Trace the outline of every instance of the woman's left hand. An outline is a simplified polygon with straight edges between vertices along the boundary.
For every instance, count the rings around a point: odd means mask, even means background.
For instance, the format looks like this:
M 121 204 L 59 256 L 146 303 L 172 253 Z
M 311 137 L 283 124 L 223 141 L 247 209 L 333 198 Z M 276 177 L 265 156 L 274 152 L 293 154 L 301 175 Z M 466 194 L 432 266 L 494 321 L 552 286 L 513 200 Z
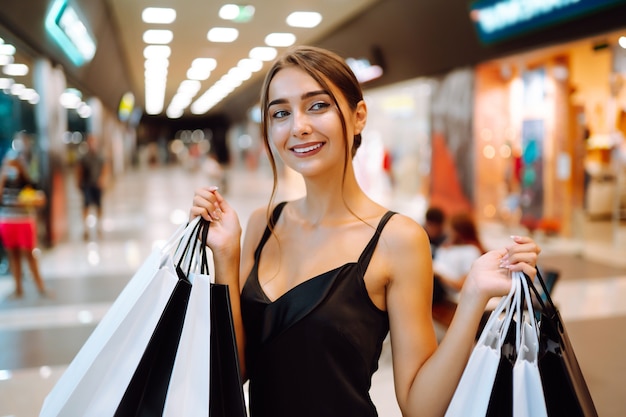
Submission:
M 515 271 L 521 271 L 533 279 L 536 274 L 537 257 L 541 251 L 540 247 L 530 237 L 513 236 L 513 244 L 505 248 L 489 251 L 474 262 L 466 280 L 463 290 L 473 292 L 483 297 L 487 300 L 493 297 L 505 296 L 511 288 L 510 272 Z

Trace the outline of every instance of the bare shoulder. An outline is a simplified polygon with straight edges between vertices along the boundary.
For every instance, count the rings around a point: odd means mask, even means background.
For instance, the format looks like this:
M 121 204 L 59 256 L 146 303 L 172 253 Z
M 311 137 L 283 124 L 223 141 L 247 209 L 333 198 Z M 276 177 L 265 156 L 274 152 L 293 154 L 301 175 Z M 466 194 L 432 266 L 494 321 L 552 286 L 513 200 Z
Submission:
M 409 217 L 398 213 L 391 217 L 388 223 L 383 230 L 381 237 L 388 249 L 393 252 L 397 253 L 398 251 L 402 252 L 406 250 L 412 251 L 426 247 L 429 248 L 429 242 L 425 231 L 421 225 Z
M 388 272 L 389 282 L 410 282 L 415 283 L 415 277 L 420 277 L 419 282 L 424 277 L 430 276 L 432 267 L 432 259 L 428 237 L 422 226 L 414 220 L 404 215 L 396 214 L 390 220 L 381 234 L 381 254 Z
M 256 209 L 251 213 L 249 218 L 247 222 L 244 242 L 244 246 L 248 242 L 252 241 L 253 242 L 258 243 L 267 225 L 267 207 L 263 206 Z

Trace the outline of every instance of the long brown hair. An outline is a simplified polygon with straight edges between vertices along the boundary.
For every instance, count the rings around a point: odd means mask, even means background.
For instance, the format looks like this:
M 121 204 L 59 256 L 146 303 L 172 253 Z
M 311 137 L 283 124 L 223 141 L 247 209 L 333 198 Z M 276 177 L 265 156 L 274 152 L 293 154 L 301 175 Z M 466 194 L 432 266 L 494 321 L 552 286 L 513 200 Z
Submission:
M 450 241 L 451 244 L 470 244 L 476 246 L 483 255 L 486 251 L 480 240 L 476 224 L 472 216 L 467 213 L 456 213 L 450 219 L 450 226 L 454 233 Z
M 348 150 L 347 130 L 346 119 L 330 86 L 336 87 L 345 98 L 351 110 L 356 110 L 358 103 L 363 100 L 363 94 L 359 83 L 351 69 L 339 55 L 324 49 L 308 46 L 298 46 L 288 50 L 279 58 L 275 62 L 266 75 L 261 92 L 261 103 L 260 103 L 262 119 L 261 125 L 263 141 L 272 167 L 274 184 L 268 208 L 272 206 L 278 186 L 278 178 L 276 164 L 269 142 L 269 117 L 268 113 L 269 95 L 269 86 L 274 77 L 281 69 L 289 67 L 296 67 L 308 73 L 321 87 L 327 91 L 334 103 L 339 113 L 342 125 L 346 151 L 344 169 L 344 179 L 349 159 L 353 157 L 361 143 L 361 134 L 355 135 L 352 149 Z

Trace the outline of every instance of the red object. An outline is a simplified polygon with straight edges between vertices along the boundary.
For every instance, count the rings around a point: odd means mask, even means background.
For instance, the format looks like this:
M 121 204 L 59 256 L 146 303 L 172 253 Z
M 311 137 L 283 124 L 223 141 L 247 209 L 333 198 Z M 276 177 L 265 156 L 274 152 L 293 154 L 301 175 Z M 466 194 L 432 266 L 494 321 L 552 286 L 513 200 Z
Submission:
M 35 248 L 36 236 L 36 227 L 34 219 L 22 218 L 15 218 L 17 219 L 3 220 L 0 224 L 0 234 L 4 247 L 8 249 L 27 249 L 31 250 Z

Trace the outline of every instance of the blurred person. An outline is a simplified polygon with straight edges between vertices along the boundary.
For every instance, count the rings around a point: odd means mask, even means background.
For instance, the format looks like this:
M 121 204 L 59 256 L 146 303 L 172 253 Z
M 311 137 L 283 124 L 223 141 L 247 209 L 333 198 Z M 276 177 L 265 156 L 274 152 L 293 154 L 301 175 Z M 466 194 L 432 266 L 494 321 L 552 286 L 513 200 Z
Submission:
M 229 285 L 243 377 L 248 380 L 250 417 L 314 417 L 377 416 L 377 411 L 369 396 L 372 375 L 376 370 L 384 339 L 390 331 L 396 396 L 403 416 L 443 416 L 467 362 L 482 314 L 490 297 L 506 295 L 511 287 L 510 270 L 523 271 L 534 278 L 538 247 L 530 238 L 516 237 L 509 247 L 489 252 L 475 262 L 466 280 L 456 318 L 438 349 L 431 312 L 432 264 L 428 238 L 422 227 L 409 217 L 392 212 L 370 199 L 357 183 L 352 160 L 361 143 L 361 135 L 368 113 L 359 83 L 343 59 L 324 49 L 302 46 L 288 50 L 268 71 L 261 91 L 262 135 L 274 172 L 274 187 L 268 206 L 253 211 L 241 246 L 242 228 L 236 211 L 214 186 L 196 189 L 189 217 L 201 216 L 212 223 L 206 242 L 213 254 L 216 282 Z M 275 203 L 278 179 L 275 157 L 303 176 L 307 193 L 299 199 Z M 294 383 L 294 375 L 306 384 Z
M 37 245 L 36 208 L 45 204 L 45 196 L 40 192 L 34 190 L 34 185 L 23 162 L 16 152 L 9 151 L 3 161 L 0 177 L 0 236 L 8 258 L 9 266 L 15 282 L 14 298 L 22 298 L 24 293 L 22 281 L 22 260 L 26 259 L 34 282 L 41 296 L 47 295 L 34 252 Z
M 424 229 L 427 233 L 431 248 L 432 257 L 434 258 L 437 250 L 446 239 L 445 224 L 446 217 L 444 211 L 438 207 L 430 206 L 425 213 Z
M 440 285 L 444 290 L 444 296 L 453 301 L 458 302 L 463 287 L 466 279 L 470 273 L 473 263 L 486 252 L 480 240 L 475 222 L 471 215 L 467 213 L 457 213 L 449 219 L 449 235 L 447 239 L 437 250 L 433 263 L 433 269 L 436 285 Z M 441 301 L 440 299 L 433 302 Z
M 434 259 L 437 250 L 446 239 L 447 236 L 445 232 L 445 222 L 446 218 L 445 213 L 440 207 L 430 206 L 426 212 L 423 227 L 427 234 L 429 240 L 432 258 Z M 433 284 L 433 302 L 439 302 L 445 297 L 445 290 L 440 280 L 438 280 L 435 273 Z
M 78 186 L 81 191 L 83 198 L 83 212 L 82 210 L 84 232 L 83 236 L 86 241 L 89 237 L 89 227 L 87 221 L 90 207 L 94 207 L 96 214 L 96 223 L 97 233 L 100 238 L 102 231 L 101 225 L 102 213 L 102 196 L 107 174 L 107 164 L 105 159 L 101 152 L 97 138 L 93 134 L 89 134 L 86 139 L 87 150 L 79 159 L 77 165 L 77 176 Z

